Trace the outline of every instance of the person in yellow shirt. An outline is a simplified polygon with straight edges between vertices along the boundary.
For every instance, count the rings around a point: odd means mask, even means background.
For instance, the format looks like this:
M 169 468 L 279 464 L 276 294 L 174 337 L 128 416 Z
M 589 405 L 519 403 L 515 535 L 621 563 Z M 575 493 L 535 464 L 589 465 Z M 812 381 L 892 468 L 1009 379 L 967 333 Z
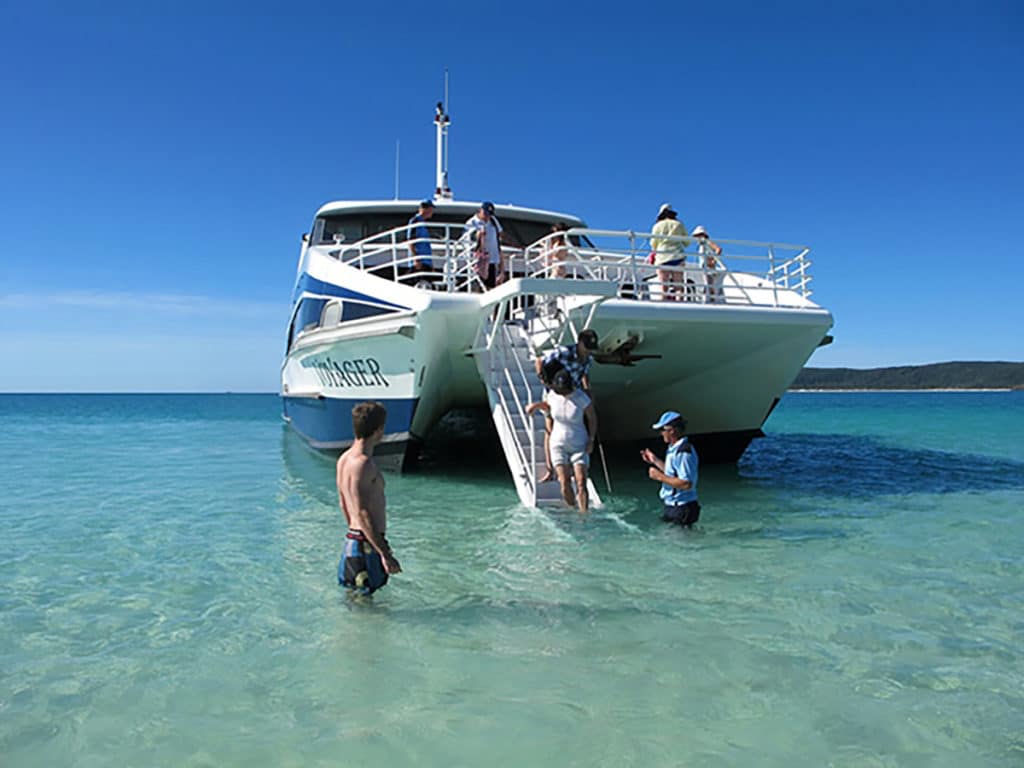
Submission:
M 661 286 L 663 300 L 681 300 L 683 296 L 682 286 L 683 282 L 683 269 L 686 259 L 685 249 L 689 244 L 687 230 L 670 204 L 666 203 L 660 207 L 650 242 L 652 250 L 653 262 L 656 267 L 657 279 Z

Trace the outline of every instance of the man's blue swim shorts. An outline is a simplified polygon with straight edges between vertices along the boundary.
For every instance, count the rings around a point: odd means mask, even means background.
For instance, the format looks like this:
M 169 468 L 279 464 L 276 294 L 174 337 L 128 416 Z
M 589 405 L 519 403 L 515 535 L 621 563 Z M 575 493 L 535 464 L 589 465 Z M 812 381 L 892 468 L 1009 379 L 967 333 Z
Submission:
M 381 556 L 372 546 L 361 531 L 350 529 L 346 535 L 344 550 L 338 568 L 338 580 L 339 584 L 364 596 L 368 596 L 388 582 L 388 575 L 384 569 Z

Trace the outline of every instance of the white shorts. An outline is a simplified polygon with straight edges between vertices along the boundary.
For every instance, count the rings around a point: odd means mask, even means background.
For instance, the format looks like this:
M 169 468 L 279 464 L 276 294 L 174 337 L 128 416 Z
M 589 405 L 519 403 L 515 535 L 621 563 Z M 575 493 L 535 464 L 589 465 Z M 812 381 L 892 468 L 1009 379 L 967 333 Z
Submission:
M 550 446 L 551 459 L 554 466 L 570 464 L 581 464 L 589 468 L 590 459 L 589 455 L 586 451 L 584 446 L 582 450 L 575 450 L 575 446 L 552 443 Z

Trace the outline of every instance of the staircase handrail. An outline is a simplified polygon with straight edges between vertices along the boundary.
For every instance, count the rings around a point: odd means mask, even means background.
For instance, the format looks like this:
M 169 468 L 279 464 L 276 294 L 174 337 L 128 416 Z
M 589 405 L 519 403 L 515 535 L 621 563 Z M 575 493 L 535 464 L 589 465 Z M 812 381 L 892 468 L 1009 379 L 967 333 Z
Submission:
M 514 381 L 508 363 L 509 358 L 514 359 L 521 379 L 529 392 L 529 381 L 518 356 L 510 353 L 512 348 L 512 339 L 507 327 L 502 323 L 493 323 L 499 329 L 497 334 L 491 335 L 490 349 L 493 355 L 496 350 L 500 350 L 500 369 L 492 362 L 490 374 L 493 378 L 497 374 L 503 373 L 509 387 L 515 407 L 515 414 L 500 386 L 495 387 L 495 393 L 502 405 L 502 414 L 508 425 L 510 435 L 524 473 L 523 477 L 530 489 L 531 497 L 536 498 L 536 486 L 533 470 L 536 462 L 537 448 L 530 417 L 526 412 L 526 405 L 520 399 L 518 382 Z M 518 438 L 517 419 L 528 436 L 529 454 Z M 495 343 L 499 334 L 503 343 Z

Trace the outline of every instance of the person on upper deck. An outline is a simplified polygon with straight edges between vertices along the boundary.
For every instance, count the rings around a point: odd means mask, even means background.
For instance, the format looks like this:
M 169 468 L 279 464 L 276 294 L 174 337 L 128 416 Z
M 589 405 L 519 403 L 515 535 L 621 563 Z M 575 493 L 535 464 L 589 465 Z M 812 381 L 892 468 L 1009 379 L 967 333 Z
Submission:
M 699 264 L 704 271 L 705 287 L 705 303 L 719 303 L 724 302 L 724 293 L 722 287 L 724 276 L 723 272 L 724 268 L 720 260 L 722 249 L 718 244 L 711 240 L 707 231 L 703 226 L 699 225 L 691 232 L 697 243 Z
M 547 247 L 544 252 L 545 264 L 548 270 L 547 275 L 553 278 L 566 277 L 566 268 L 563 263 L 568 257 L 568 250 L 565 232 L 569 229 L 566 224 L 560 222 L 552 225 Z
M 432 247 L 429 241 L 430 235 L 429 228 L 424 225 L 432 216 L 434 212 L 434 203 L 430 200 L 424 200 L 419 204 L 418 213 L 409 220 L 409 249 L 414 272 L 433 271 L 432 258 Z
M 505 274 L 505 257 L 501 249 L 501 245 L 503 230 L 499 221 L 495 215 L 495 205 L 490 202 L 484 202 L 479 209 L 466 223 L 466 232 L 473 240 L 475 253 L 480 254 L 479 273 L 484 285 L 489 289 L 494 288 L 498 283 L 503 282 Z M 486 257 L 486 268 L 483 264 Z
M 657 278 L 661 286 L 662 300 L 678 300 L 682 298 L 681 286 L 683 282 L 683 273 L 670 268 L 680 269 L 685 266 L 686 256 L 684 250 L 689 245 L 688 234 L 684 225 L 677 217 L 678 213 L 666 202 L 660 207 L 655 225 L 652 229 L 653 236 L 650 240 L 654 265 L 656 266 Z

